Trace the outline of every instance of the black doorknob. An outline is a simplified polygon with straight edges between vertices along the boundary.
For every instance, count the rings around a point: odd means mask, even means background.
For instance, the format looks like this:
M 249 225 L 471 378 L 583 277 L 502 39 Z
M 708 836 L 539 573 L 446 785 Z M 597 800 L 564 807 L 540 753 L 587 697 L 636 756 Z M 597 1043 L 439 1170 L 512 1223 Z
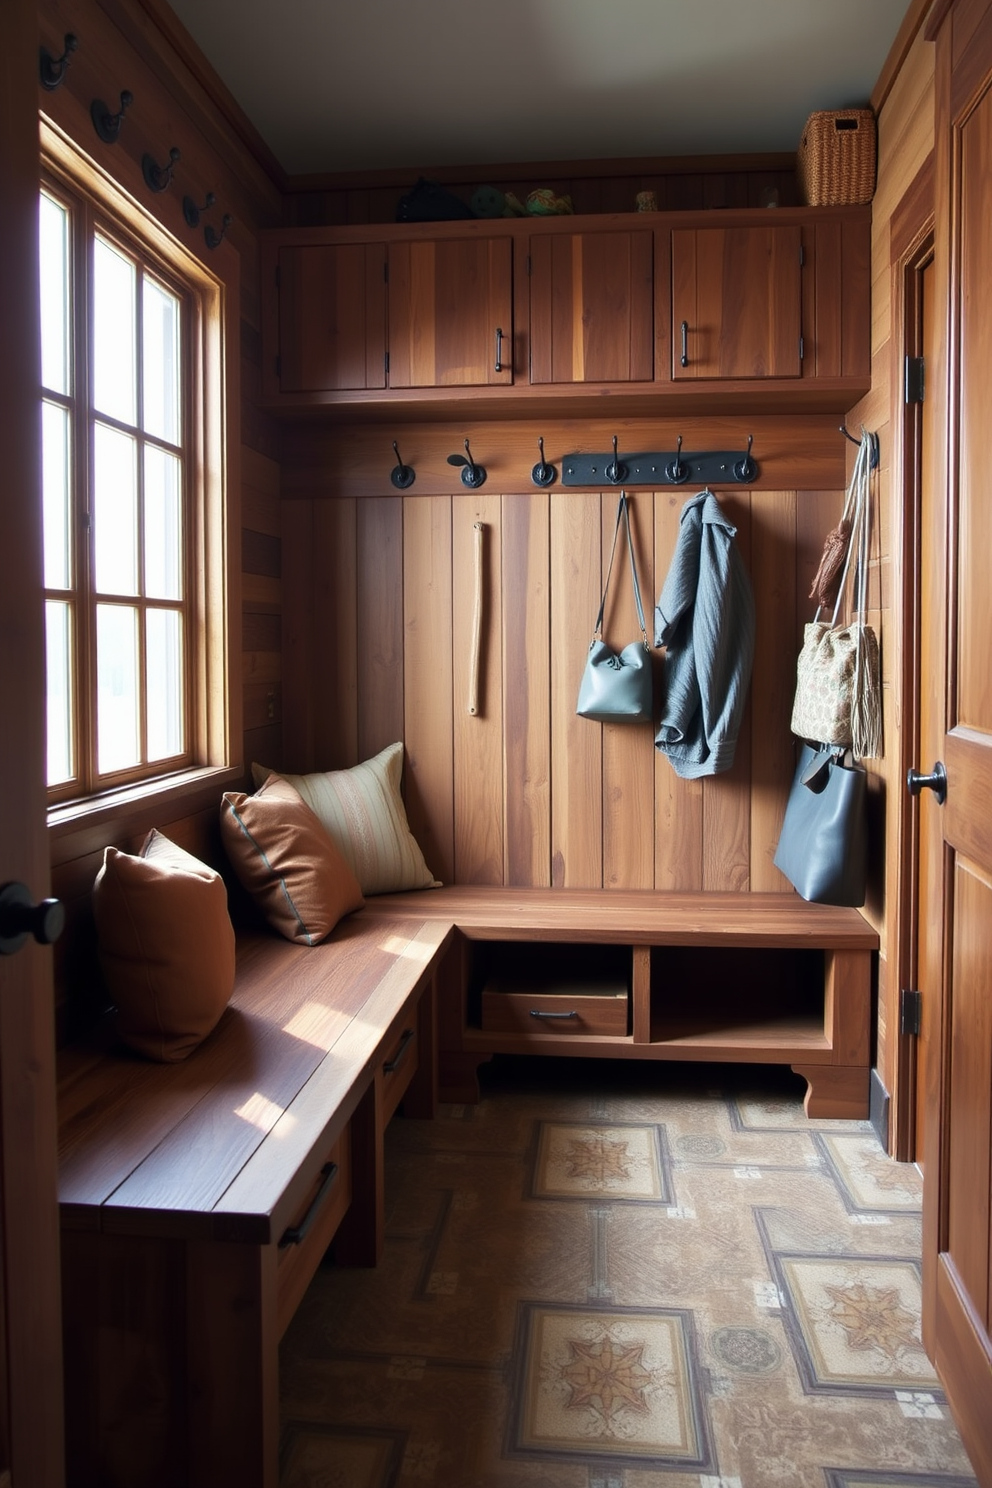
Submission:
M 909 770 L 907 776 L 907 789 L 911 795 L 918 796 L 923 789 L 928 789 L 934 791 L 938 804 L 943 805 L 945 801 L 947 792 L 947 779 L 945 767 L 941 761 L 936 761 L 931 774 L 923 774 L 913 769 Z
M 40 944 L 52 944 L 63 931 L 65 920 L 65 909 L 59 900 L 51 898 L 35 903 L 25 885 L 17 882 L 9 882 L 0 889 L 0 954 L 11 955 L 20 950 L 30 935 Z

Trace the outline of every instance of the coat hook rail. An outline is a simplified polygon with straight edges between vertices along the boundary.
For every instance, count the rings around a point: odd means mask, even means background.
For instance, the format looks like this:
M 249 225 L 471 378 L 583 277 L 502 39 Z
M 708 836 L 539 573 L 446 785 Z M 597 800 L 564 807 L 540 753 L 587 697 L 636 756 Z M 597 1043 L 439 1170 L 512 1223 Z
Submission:
M 868 433 L 870 453 L 869 462 L 869 468 L 873 470 L 878 468 L 880 461 L 880 448 L 878 435 L 874 432 Z M 839 428 L 839 432 L 848 440 L 857 446 L 861 445 L 861 439 L 851 434 L 843 423 Z
M 40 48 L 39 67 L 41 86 L 48 91 L 55 91 L 62 83 L 71 60 L 71 54 L 79 47 L 78 39 L 73 33 L 66 33 L 64 37 L 64 51 L 61 57 L 53 58 L 50 52 L 44 47 Z
M 722 451 L 684 452 L 679 434 L 675 452 L 657 451 L 627 455 L 622 463 L 624 486 L 658 487 L 685 485 L 690 481 L 720 487 L 751 483 L 759 477 L 759 465 L 752 455 L 753 435 L 748 436 L 746 451 Z M 614 453 L 575 453 L 562 457 L 562 485 L 567 486 L 600 487 L 613 483 Z

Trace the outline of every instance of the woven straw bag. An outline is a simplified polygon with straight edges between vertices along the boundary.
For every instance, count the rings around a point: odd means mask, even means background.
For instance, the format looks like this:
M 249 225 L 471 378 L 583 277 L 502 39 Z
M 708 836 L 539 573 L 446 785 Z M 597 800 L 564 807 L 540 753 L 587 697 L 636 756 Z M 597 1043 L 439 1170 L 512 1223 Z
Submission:
M 805 626 L 804 641 L 797 663 L 797 683 L 791 725 L 792 732 L 804 740 L 851 750 L 858 759 L 881 754 L 881 707 L 879 650 L 875 632 L 859 616 L 866 614 L 868 569 L 870 444 L 869 435 L 863 434 L 843 516 L 851 523 L 851 534 L 844 568 L 831 621 L 821 621 L 819 608 L 813 621 Z M 836 624 L 856 552 L 857 566 L 850 622 L 840 625 Z

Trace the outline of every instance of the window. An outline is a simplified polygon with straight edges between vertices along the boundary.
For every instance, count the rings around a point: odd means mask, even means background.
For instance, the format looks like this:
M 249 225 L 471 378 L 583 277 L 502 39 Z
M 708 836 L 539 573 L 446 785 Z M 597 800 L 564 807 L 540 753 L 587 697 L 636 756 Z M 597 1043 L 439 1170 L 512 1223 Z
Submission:
M 222 483 L 209 475 L 223 464 L 212 459 L 209 421 L 211 365 L 219 375 L 220 289 L 155 223 L 144 223 L 106 183 L 93 195 L 84 181 L 55 171 L 44 178 L 40 201 L 43 543 L 47 658 L 47 763 L 50 800 L 55 805 L 226 761 L 223 708 L 217 706 L 218 677 L 224 675 L 224 653 L 211 638 L 223 633 Z

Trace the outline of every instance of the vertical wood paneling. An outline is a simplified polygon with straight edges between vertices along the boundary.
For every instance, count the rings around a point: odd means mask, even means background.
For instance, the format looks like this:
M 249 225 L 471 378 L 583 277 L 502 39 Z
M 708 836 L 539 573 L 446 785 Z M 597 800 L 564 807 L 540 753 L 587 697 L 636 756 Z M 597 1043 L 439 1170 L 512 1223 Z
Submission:
M 502 506 L 502 623 L 504 763 L 504 817 L 505 882 L 512 885 L 549 887 L 551 879 L 550 636 L 549 539 L 550 499 L 546 491 L 527 495 L 504 495 Z
M 313 671 L 311 676 L 314 760 L 319 769 L 343 768 L 358 762 L 358 677 L 362 659 L 358 651 L 365 639 L 358 625 L 356 585 L 356 502 L 349 500 L 318 500 L 314 502 L 313 527 Z
M 772 864 L 784 812 L 783 781 L 789 780 L 795 759 L 790 727 L 795 681 L 794 623 L 788 621 L 796 612 L 796 492 L 753 492 L 752 499 L 751 577 L 756 597 L 756 645 L 751 687 L 751 823 L 750 888 L 756 892 L 788 890 L 789 883 Z
M 749 887 L 751 808 L 750 792 L 751 746 L 750 720 L 753 712 L 752 698 L 749 690 L 731 769 L 704 780 L 703 887 L 706 891 L 745 890 Z M 751 493 L 719 492 L 718 498 L 725 515 L 737 527 L 735 542 L 746 568 L 751 572 Z
M 654 794 L 653 723 L 603 726 L 603 886 L 609 888 L 651 888 L 654 884 L 654 837 L 644 826 L 654 820 Z M 618 652 L 641 637 L 626 546 L 622 530 L 618 540 L 603 628 L 604 639 Z M 631 523 L 646 621 L 653 610 L 653 502 L 651 492 L 630 494 Z M 616 523 L 616 504 L 609 494 L 602 501 L 602 580 L 604 584 Z
M 314 768 L 313 729 L 313 670 L 312 649 L 314 640 L 313 591 L 313 502 L 308 499 L 283 502 L 282 518 L 283 534 L 282 572 L 283 576 L 283 676 L 284 684 L 282 769 L 297 773 Z
M 655 750 L 655 888 L 661 890 L 697 890 L 703 887 L 703 781 L 683 779 L 676 774 L 667 758 Z M 667 490 L 655 494 L 655 596 L 661 592 L 676 546 L 685 493 Z M 652 603 L 649 635 L 653 640 L 653 607 Z
M 244 556 L 258 537 L 280 544 L 282 536 L 282 513 L 280 499 L 280 470 L 276 462 L 242 445 L 241 456 L 242 587 L 241 594 L 243 658 L 253 658 L 251 673 L 243 669 L 242 696 L 245 765 L 258 758 L 267 763 L 281 758 L 282 703 L 282 598 L 281 557 L 275 574 L 247 574 Z M 264 680 L 255 664 L 262 653 L 267 658 Z
M 405 694 L 404 699 L 404 735 L 406 747 L 405 797 L 410 825 L 436 878 L 450 882 L 454 877 L 454 832 L 452 716 L 452 584 L 451 497 L 410 497 L 403 500 Z
M 601 542 L 601 499 L 599 495 L 554 491 L 551 495 L 551 710 L 552 780 L 552 882 L 554 886 L 601 886 L 603 867 L 602 725 L 578 717 L 575 711 L 578 691 L 600 600 Z
M 404 737 L 403 575 L 403 502 L 395 498 L 381 497 L 357 502 L 357 630 L 360 648 L 358 686 L 358 755 L 365 760 L 390 744 Z
M 452 499 L 452 571 L 454 806 L 454 874 L 459 883 L 502 884 L 504 853 L 502 667 L 501 501 L 499 495 L 477 492 Z M 468 706 L 473 644 L 473 616 L 476 594 L 476 525 L 481 523 L 482 547 L 481 596 L 481 629 L 479 637 L 478 712 L 470 716 Z

